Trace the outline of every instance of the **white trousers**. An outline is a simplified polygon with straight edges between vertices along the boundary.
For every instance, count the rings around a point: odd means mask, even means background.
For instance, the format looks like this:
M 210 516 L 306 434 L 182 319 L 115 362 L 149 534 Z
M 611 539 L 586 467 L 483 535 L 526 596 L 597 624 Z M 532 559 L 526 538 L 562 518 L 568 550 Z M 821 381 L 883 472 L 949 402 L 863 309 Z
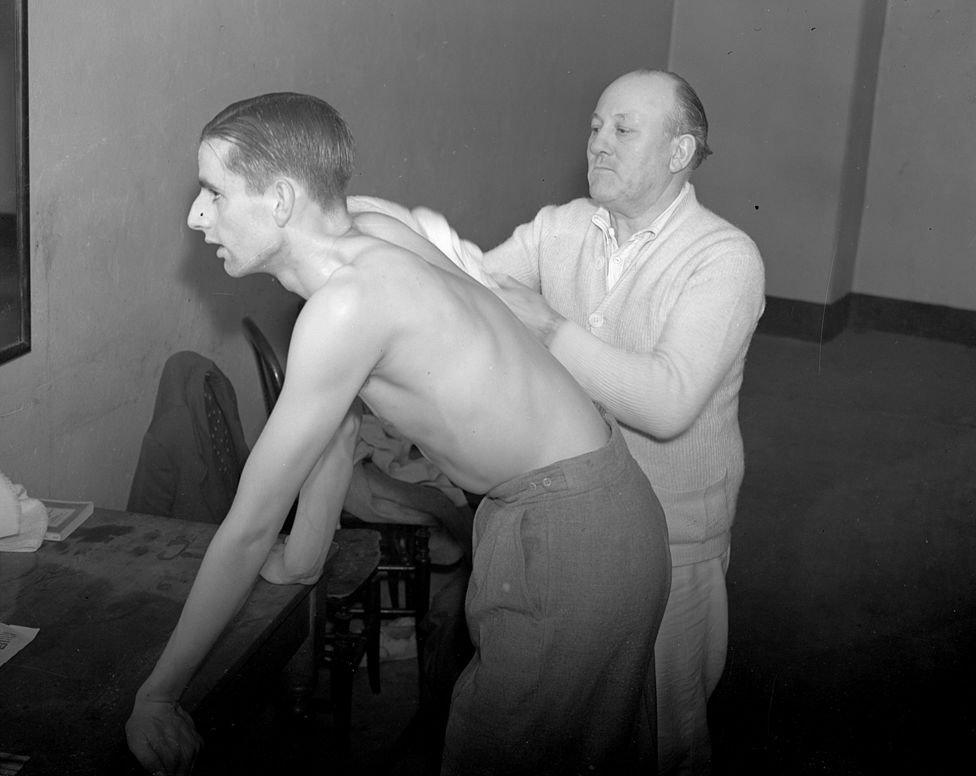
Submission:
M 728 549 L 722 556 L 696 564 L 674 567 L 669 598 L 655 645 L 659 774 L 709 774 L 711 767 L 711 746 L 707 722 L 707 703 L 724 670 L 728 640 L 728 609 L 726 581 L 729 553 Z

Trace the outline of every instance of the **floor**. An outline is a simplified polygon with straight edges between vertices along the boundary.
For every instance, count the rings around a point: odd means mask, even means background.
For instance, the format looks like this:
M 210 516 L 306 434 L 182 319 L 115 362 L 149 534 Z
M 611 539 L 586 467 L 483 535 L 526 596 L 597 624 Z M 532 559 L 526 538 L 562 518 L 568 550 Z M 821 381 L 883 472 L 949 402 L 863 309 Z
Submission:
M 740 409 L 748 467 L 739 502 L 728 580 L 731 616 L 728 664 L 710 708 L 717 774 L 877 774 L 941 772 L 976 748 L 976 524 L 974 520 L 976 444 L 976 349 L 885 333 L 848 331 L 824 345 L 758 334 L 750 351 Z M 283 724 L 279 715 L 252 718 L 248 741 L 260 743 L 261 755 L 239 755 L 232 772 L 290 772 L 300 761 L 309 772 L 411 776 L 429 773 L 436 756 L 428 749 L 418 708 L 416 662 L 408 659 L 383 663 L 381 694 L 371 694 L 363 670 L 357 675 L 350 752 L 338 753 L 327 707 L 327 681 L 322 682 L 320 713 L 305 725 Z

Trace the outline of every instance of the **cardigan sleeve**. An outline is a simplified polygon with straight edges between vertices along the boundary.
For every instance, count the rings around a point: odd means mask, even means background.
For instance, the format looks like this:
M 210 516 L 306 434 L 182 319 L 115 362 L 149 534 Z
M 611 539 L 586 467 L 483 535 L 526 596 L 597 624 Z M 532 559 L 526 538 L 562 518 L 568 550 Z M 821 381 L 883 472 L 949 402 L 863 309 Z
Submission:
M 741 251 L 730 255 L 726 252 L 696 269 L 683 289 L 669 315 L 662 333 L 651 352 L 629 352 L 604 342 L 571 320 L 560 324 L 549 346 L 552 352 L 574 376 L 591 397 L 603 404 L 623 423 L 663 440 L 680 435 L 696 421 L 747 343 L 764 308 L 763 268 L 758 252 Z
M 535 291 L 539 292 L 541 287 L 540 272 L 540 258 L 547 215 L 554 210 L 553 206 L 547 206 L 542 209 L 531 222 L 518 226 L 508 240 L 491 250 L 484 253 L 481 266 L 488 272 L 494 274 L 498 273 L 507 274 Z

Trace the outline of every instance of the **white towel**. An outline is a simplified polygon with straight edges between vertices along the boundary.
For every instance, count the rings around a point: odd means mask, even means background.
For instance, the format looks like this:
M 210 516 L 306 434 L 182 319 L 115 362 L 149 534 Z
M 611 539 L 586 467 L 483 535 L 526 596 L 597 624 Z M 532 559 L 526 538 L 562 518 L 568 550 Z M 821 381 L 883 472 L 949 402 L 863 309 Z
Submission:
M 387 215 L 401 222 L 431 242 L 455 264 L 474 279 L 489 288 L 497 288 L 497 283 L 482 269 L 481 262 L 483 253 L 479 247 L 470 241 L 461 239 L 442 214 L 425 207 L 416 207 L 411 210 L 399 204 L 376 197 L 360 195 L 347 196 L 347 206 L 350 213 L 375 212 Z
M 0 538 L 16 535 L 19 531 L 21 512 L 20 502 L 15 494 L 13 485 L 6 476 L 0 473 Z
M 43 542 L 48 523 L 48 513 L 43 503 L 37 499 L 29 497 L 22 485 L 13 483 L 0 471 L 0 538 L 0 551 L 27 552 L 36 550 Z
M 433 487 L 441 491 L 457 506 L 467 506 L 467 499 L 462 490 L 456 486 L 431 462 L 425 457 L 415 457 L 413 444 L 402 436 L 394 426 L 369 413 L 363 413 L 360 435 L 354 454 L 354 462 L 368 459 L 382 471 L 393 478 L 405 482 Z

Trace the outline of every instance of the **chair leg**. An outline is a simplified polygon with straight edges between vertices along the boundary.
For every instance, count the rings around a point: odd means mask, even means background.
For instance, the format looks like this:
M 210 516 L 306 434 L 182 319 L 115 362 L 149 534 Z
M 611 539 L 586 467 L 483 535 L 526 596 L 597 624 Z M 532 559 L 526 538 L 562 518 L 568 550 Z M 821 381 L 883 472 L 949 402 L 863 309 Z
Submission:
M 366 588 L 363 601 L 364 627 L 366 635 L 366 644 L 367 666 L 369 681 L 372 692 L 376 694 L 380 692 L 380 628 L 381 616 L 380 583 L 381 577 L 375 573 Z
M 312 698 L 317 682 L 317 667 L 320 663 L 321 653 L 321 646 L 319 629 L 322 624 L 319 619 L 323 617 L 320 607 L 324 607 L 324 592 L 318 589 L 312 589 L 308 600 L 309 634 L 285 666 L 283 673 L 287 690 L 288 710 L 294 719 L 309 719 L 312 715 Z
M 330 667 L 330 677 L 333 718 L 339 745 L 344 752 L 348 747 L 350 738 L 353 676 L 357 667 L 353 663 L 355 656 L 354 637 L 349 634 L 349 623 L 352 615 L 343 607 L 334 612 L 333 618 L 334 626 Z
M 424 701 L 426 684 L 424 666 L 424 632 L 421 624 L 429 610 L 430 600 L 430 574 L 429 529 L 421 527 L 415 531 L 414 558 L 416 566 L 414 573 L 413 596 L 412 605 L 414 609 L 415 629 L 415 636 L 417 651 L 419 691 L 421 702 Z
M 388 594 L 390 601 L 391 607 L 395 609 L 400 608 L 400 588 L 401 576 L 399 572 L 389 570 L 386 574 Z

